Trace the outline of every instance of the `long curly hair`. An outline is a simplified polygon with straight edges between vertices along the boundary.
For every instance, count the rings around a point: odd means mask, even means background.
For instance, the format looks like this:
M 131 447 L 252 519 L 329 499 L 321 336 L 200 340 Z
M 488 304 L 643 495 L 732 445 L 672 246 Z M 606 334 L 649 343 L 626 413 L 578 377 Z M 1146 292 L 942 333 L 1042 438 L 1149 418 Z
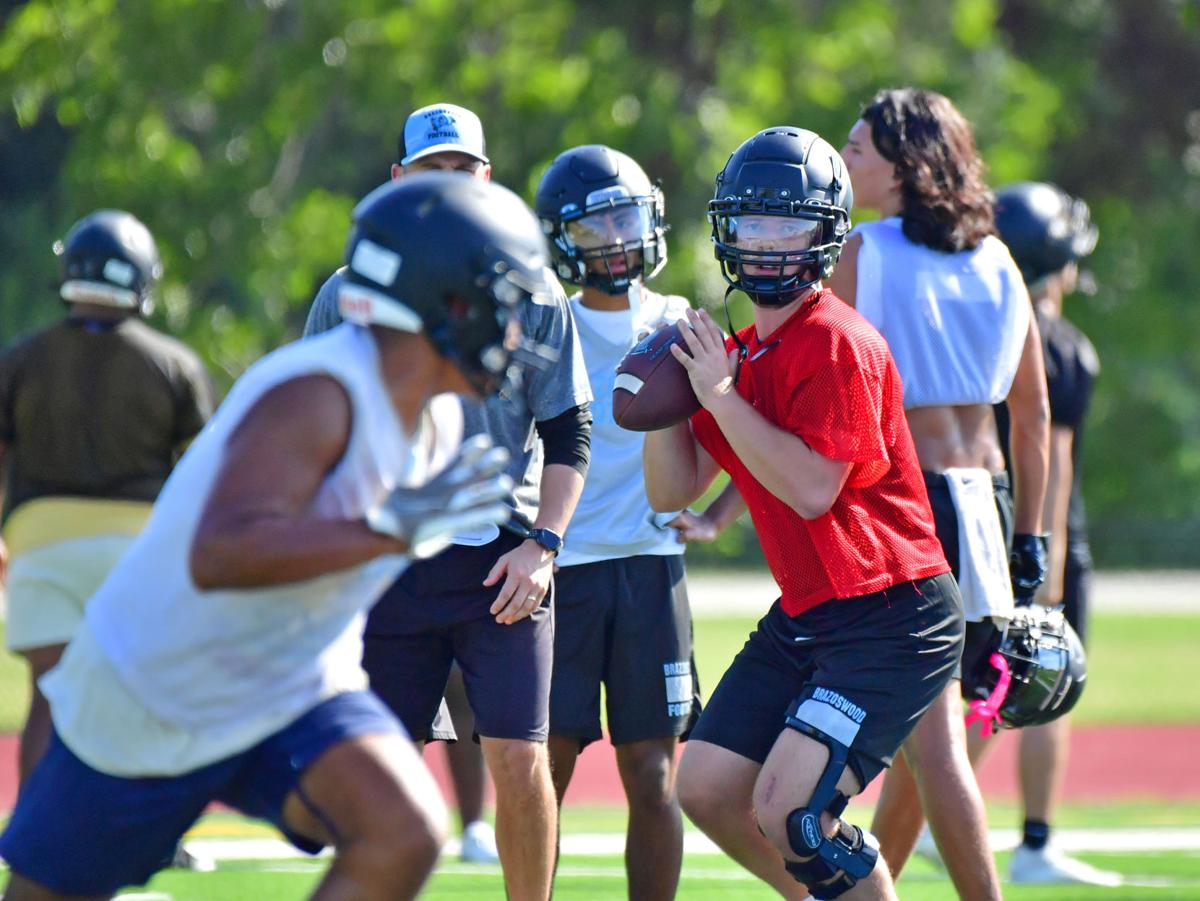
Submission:
M 936 92 L 912 88 L 880 90 L 860 116 L 870 126 L 873 144 L 882 157 L 895 166 L 901 185 L 903 233 L 912 241 L 942 252 L 956 252 L 976 247 L 988 235 L 995 233 L 993 196 L 984 179 L 985 167 L 977 151 L 971 126 L 948 98 Z

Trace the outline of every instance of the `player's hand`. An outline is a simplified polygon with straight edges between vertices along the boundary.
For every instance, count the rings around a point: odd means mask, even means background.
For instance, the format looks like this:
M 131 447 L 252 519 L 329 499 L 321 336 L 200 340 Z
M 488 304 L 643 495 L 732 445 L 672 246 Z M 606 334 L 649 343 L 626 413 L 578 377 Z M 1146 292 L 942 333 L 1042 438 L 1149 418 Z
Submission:
M 395 489 L 382 504 L 368 513 L 367 521 L 371 528 L 406 542 L 409 556 L 420 559 L 435 555 L 445 548 L 454 534 L 488 525 L 497 525 L 506 521 L 511 514 L 506 502 L 514 484 L 502 471 L 509 461 L 509 454 L 504 448 L 494 447 L 488 435 L 476 435 L 464 441 L 458 455 L 439 475 L 419 487 Z
M 716 523 L 704 514 L 694 512 L 690 510 L 684 510 L 667 523 L 666 527 L 677 529 L 677 540 L 681 543 L 693 542 L 704 543 L 710 543 L 716 539 L 719 533 Z
M 532 614 L 541 604 L 550 586 L 553 576 L 555 556 L 536 542 L 530 539 L 500 557 L 484 581 L 484 586 L 496 585 L 503 576 L 504 581 L 499 594 L 489 610 L 499 624 L 512 624 Z
M 707 312 L 688 309 L 686 313 L 688 328 L 679 328 L 691 353 L 691 357 L 676 344 L 671 345 L 670 352 L 686 368 L 694 392 L 701 405 L 711 411 L 732 394 L 734 385 L 734 370 L 731 356 L 726 350 L 724 334 Z
M 1047 574 L 1046 551 L 1046 536 L 1023 533 L 1013 535 L 1012 549 L 1010 553 L 1010 574 L 1017 606 L 1028 606 L 1032 604 L 1038 587 L 1044 582 Z

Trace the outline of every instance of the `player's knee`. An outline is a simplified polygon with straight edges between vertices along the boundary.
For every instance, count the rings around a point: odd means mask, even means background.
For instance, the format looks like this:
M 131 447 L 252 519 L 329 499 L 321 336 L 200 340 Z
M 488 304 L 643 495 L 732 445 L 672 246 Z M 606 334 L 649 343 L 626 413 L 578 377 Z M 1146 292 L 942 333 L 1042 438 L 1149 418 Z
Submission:
M 702 829 L 712 824 L 720 822 L 728 818 L 731 812 L 731 801 L 727 794 L 722 792 L 718 786 L 685 768 L 681 768 L 677 784 L 677 793 L 680 806 L 689 819 Z
M 339 853 L 353 857 L 357 873 L 374 884 L 385 886 L 398 881 L 406 874 L 431 871 L 447 836 L 447 824 L 444 812 L 439 822 L 436 812 L 428 811 L 418 817 L 381 817 L 375 820 L 372 827 L 354 840 L 339 846 Z
M 630 806 L 654 810 L 670 807 L 675 803 L 675 794 L 672 777 L 672 761 L 669 755 L 656 748 L 642 753 L 625 754 L 621 763 L 621 774 Z
M 486 756 L 497 791 L 501 793 L 507 790 L 524 792 L 539 785 L 545 780 L 549 780 L 549 763 L 546 745 L 540 742 L 516 740 L 500 740 Z
M 839 897 L 869 876 L 877 864 L 879 855 L 878 845 L 873 836 L 858 827 L 824 813 L 819 816 L 812 809 L 800 808 L 790 813 L 784 823 L 787 846 L 785 868 L 797 881 L 806 886 L 813 898 L 823 901 Z

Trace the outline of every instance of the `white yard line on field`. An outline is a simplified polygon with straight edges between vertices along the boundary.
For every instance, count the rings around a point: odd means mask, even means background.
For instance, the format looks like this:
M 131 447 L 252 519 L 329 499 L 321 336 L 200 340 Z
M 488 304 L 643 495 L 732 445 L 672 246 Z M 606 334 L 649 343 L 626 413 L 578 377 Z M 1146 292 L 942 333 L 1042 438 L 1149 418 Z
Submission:
M 1152 827 L 1100 829 L 1055 829 L 1055 843 L 1061 850 L 1076 853 L 1136 853 L 1200 851 L 1200 827 Z M 219 861 L 244 860 L 276 860 L 296 858 L 304 856 L 284 840 L 270 838 L 234 839 L 189 839 L 186 844 L 190 850 Z M 578 833 L 562 836 L 562 853 L 569 857 L 611 856 L 623 854 L 625 839 L 621 833 Z M 689 830 L 685 835 L 685 855 L 717 855 L 723 853 L 702 834 Z M 1013 829 L 995 829 L 990 832 L 991 847 L 999 850 L 1011 848 L 1019 841 L 1019 833 Z M 458 841 L 454 838 L 444 847 L 443 852 L 445 861 L 453 861 L 459 853 Z

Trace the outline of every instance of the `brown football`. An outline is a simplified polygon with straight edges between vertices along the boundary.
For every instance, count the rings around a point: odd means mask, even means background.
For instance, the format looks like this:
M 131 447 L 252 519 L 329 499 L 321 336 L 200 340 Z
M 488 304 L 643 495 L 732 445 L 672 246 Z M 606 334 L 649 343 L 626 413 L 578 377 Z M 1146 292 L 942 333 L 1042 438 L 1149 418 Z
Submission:
M 666 324 L 644 338 L 627 353 L 618 366 L 612 399 L 613 414 L 617 424 L 626 429 L 636 431 L 650 431 L 666 428 L 684 420 L 701 408 L 693 390 L 687 372 L 670 351 L 671 344 L 679 344 L 684 351 L 688 352 L 680 327 L 688 327 L 683 319 L 676 323 Z

